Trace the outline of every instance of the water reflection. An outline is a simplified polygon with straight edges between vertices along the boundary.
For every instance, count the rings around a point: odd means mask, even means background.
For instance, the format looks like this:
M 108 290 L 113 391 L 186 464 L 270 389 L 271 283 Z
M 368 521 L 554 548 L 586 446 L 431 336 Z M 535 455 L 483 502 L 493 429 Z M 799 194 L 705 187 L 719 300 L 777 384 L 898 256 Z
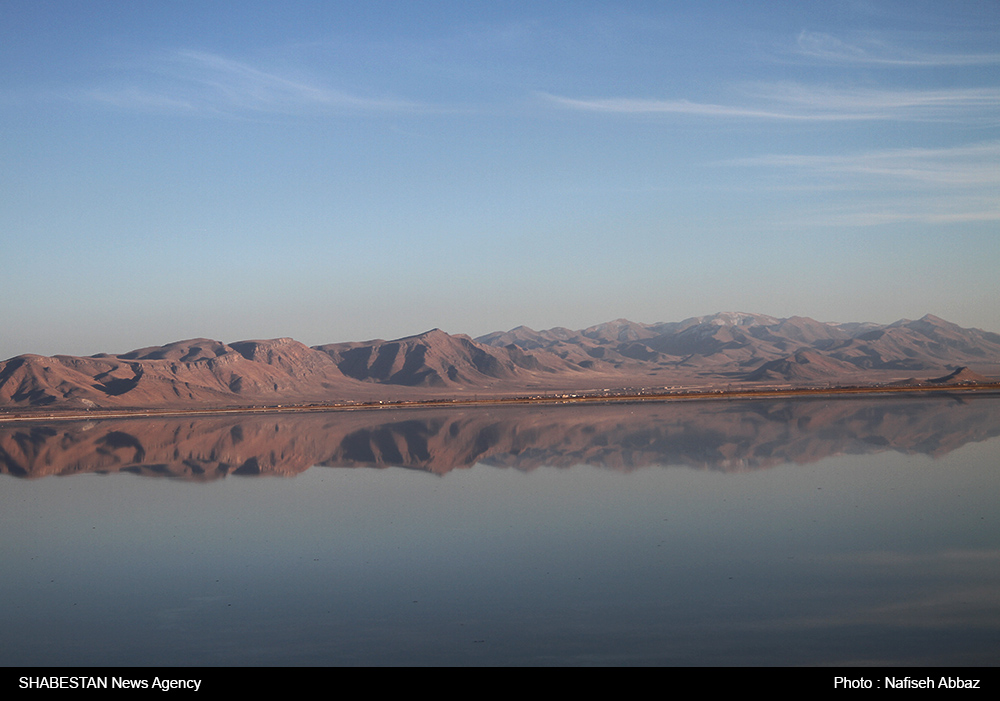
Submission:
M 626 471 L 657 465 L 679 465 L 730 472 L 758 469 L 786 463 L 806 464 L 832 455 L 877 453 L 888 450 L 941 456 L 965 444 L 1000 435 L 1000 415 L 995 398 L 954 396 L 886 399 L 712 401 L 598 406 L 476 408 L 453 411 L 438 410 L 372 411 L 290 415 L 254 415 L 176 419 L 139 419 L 0 426 L 0 469 L 12 475 L 31 478 L 92 472 L 130 472 L 206 481 L 230 475 L 296 475 L 315 465 L 334 467 L 406 467 L 442 474 L 479 463 L 528 471 L 543 465 L 565 467 L 583 464 Z
M 993 665 L 1000 655 L 1000 480 L 997 470 L 1000 397 L 876 400 L 714 402 L 544 409 L 382 412 L 5 426 L 0 433 L 0 453 L 7 476 L 0 477 L 0 665 L 597 665 Z M 288 475 L 295 479 L 219 479 L 230 475 Z M 124 472 L 174 479 L 118 478 Z M 697 469 L 653 469 L 662 464 Z

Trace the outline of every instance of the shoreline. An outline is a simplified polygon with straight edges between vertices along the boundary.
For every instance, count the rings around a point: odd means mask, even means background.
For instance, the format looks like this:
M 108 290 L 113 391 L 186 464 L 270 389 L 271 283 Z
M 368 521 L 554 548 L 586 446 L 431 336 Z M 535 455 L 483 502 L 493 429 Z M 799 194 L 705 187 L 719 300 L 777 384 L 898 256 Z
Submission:
M 254 405 L 221 407 L 143 408 L 63 409 L 0 409 L 0 424 L 111 419 L 226 415 L 235 414 L 285 414 L 348 411 L 520 405 L 610 404 L 619 403 L 781 398 L 788 397 L 807 397 L 872 396 L 892 394 L 967 394 L 1000 392 L 1000 382 L 995 383 L 932 386 L 922 385 L 894 386 L 852 386 L 821 388 L 778 388 L 694 390 L 690 391 L 601 393 L 571 392 L 527 396 L 419 399 L 295 404 Z

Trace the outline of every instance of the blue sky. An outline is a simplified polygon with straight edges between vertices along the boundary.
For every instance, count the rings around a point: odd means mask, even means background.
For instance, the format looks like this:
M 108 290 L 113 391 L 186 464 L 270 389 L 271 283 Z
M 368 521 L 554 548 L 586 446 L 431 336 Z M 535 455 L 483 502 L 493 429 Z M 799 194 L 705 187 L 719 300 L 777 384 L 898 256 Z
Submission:
M 3 246 L 0 355 L 117 352 L 201 335 L 223 340 L 292 336 L 309 344 L 407 335 L 433 328 L 476 335 L 517 325 L 582 327 L 619 317 L 654 323 L 730 309 L 838 321 L 890 321 L 933 313 L 966 326 L 1000 330 L 1000 4 L 992 2 L 665 3 L 659 2 L 60 2 L 0 0 L 0 242 Z

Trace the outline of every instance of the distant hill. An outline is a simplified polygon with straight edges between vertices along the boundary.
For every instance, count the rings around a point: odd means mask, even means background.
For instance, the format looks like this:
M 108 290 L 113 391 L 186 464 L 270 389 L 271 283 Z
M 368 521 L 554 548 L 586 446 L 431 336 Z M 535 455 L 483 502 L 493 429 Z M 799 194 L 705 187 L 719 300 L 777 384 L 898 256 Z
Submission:
M 846 362 L 826 357 L 815 351 L 806 349 L 801 349 L 786 357 L 767 362 L 743 377 L 749 381 L 785 381 L 801 384 L 833 379 L 847 375 L 857 369 Z
M 327 344 L 315 348 L 331 357 L 344 375 L 358 380 L 412 387 L 453 387 L 460 386 L 481 387 L 496 380 L 518 378 L 526 371 L 564 372 L 578 370 L 564 361 L 543 353 L 540 358 L 525 352 L 515 345 L 498 347 L 479 343 L 464 335 L 450 335 L 437 328 L 421 334 L 392 341 L 377 340 L 363 343 Z
M 618 320 L 570 334 L 561 328 L 555 338 L 548 332 L 534 332 L 523 341 L 514 336 L 508 342 L 535 350 L 548 350 L 563 355 L 586 354 L 597 362 L 619 366 L 633 360 L 695 368 L 751 382 L 764 372 L 775 378 L 794 380 L 802 376 L 808 360 L 813 366 L 807 374 L 827 377 L 852 371 L 881 370 L 933 370 L 978 363 L 996 364 L 1000 358 L 1000 335 L 975 329 L 966 329 L 929 314 L 916 321 L 902 320 L 886 326 L 869 323 L 823 323 L 803 316 L 782 319 L 756 314 L 728 312 L 676 322 L 648 325 Z M 496 343 L 497 334 L 477 338 L 483 343 Z M 817 362 L 821 357 L 828 360 L 821 370 Z M 809 355 L 794 358 L 800 351 L 810 351 Z M 784 364 L 763 366 L 784 359 Z
M 965 384 L 979 384 L 989 382 L 989 378 L 983 376 L 970 370 L 964 366 L 958 368 L 947 375 L 937 378 L 932 378 L 927 381 L 933 384 L 954 384 L 958 385 Z
M 620 319 L 576 331 L 559 327 L 538 332 L 523 326 L 474 338 L 434 330 L 401 339 L 327 344 L 310 348 L 290 338 L 227 343 L 201 338 L 134 350 L 120 355 L 102 354 L 88 357 L 23 355 L 0 362 L 0 407 L 49 407 L 53 408 L 235 406 L 266 404 L 412 399 L 476 393 L 502 395 L 579 390 L 626 390 L 673 386 L 725 386 L 733 383 L 803 385 L 913 381 L 952 385 L 985 382 L 1000 375 L 1000 334 L 961 327 L 931 315 L 886 325 L 867 323 L 824 323 L 800 316 L 783 319 L 757 314 L 730 312 L 650 325 Z

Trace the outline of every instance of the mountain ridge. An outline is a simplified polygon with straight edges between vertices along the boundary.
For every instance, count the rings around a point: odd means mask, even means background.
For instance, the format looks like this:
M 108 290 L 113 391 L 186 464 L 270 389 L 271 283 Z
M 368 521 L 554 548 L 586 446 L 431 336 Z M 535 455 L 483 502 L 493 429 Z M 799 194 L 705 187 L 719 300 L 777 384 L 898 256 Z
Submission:
M 0 362 L 0 408 L 49 407 L 53 408 L 227 406 L 288 403 L 361 402 L 480 393 L 501 396 L 517 393 L 658 387 L 712 387 L 738 385 L 820 386 L 835 383 L 872 384 L 895 382 L 977 383 L 1000 377 L 1000 334 L 962 327 L 930 314 L 916 320 L 902 319 L 891 324 L 820 322 L 805 316 L 781 318 L 743 312 L 724 312 L 675 322 L 641 323 L 622 318 L 578 330 L 560 327 L 539 331 L 523 326 L 474 338 L 436 329 L 396 339 L 331 343 L 309 347 L 289 337 L 226 343 L 202 337 L 113 354 L 103 353 L 84 357 L 25 354 Z

